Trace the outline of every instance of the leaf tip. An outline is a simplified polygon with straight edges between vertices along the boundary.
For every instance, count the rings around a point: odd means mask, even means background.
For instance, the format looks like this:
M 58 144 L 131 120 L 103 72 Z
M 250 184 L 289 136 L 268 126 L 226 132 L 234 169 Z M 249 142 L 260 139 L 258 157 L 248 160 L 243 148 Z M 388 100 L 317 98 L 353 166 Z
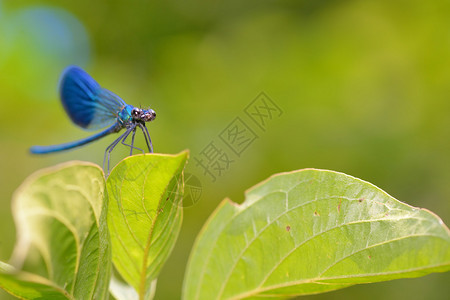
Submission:
M 233 201 L 229 198 L 228 197 L 224 199 L 223 202 L 225 202 L 225 203 L 233 206 L 237 208 L 240 208 L 241 206 L 240 204 Z

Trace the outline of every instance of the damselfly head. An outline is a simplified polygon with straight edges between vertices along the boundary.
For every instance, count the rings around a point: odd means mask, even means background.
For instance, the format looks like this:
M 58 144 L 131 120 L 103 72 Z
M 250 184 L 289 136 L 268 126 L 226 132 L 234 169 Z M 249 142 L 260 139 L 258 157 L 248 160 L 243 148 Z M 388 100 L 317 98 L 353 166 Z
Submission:
M 152 121 L 156 118 L 156 114 L 154 110 L 151 109 L 145 110 L 135 107 L 131 110 L 131 115 L 134 120 L 137 121 L 147 122 Z
M 156 117 L 156 113 L 153 109 L 149 109 L 147 110 L 143 110 L 143 115 L 142 113 L 141 119 L 145 122 L 153 121 Z

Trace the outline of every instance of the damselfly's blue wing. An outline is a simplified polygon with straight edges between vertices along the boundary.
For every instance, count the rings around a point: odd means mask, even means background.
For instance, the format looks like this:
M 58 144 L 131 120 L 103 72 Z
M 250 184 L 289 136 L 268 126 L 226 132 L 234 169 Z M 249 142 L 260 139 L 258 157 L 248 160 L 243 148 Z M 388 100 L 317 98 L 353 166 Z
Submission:
M 67 113 L 73 122 L 83 128 L 89 130 L 95 130 L 113 124 L 117 119 L 118 114 L 126 104 L 121 98 L 108 90 L 101 87 L 92 77 L 79 67 L 71 66 L 66 69 L 61 78 L 60 83 L 60 95 L 62 103 Z

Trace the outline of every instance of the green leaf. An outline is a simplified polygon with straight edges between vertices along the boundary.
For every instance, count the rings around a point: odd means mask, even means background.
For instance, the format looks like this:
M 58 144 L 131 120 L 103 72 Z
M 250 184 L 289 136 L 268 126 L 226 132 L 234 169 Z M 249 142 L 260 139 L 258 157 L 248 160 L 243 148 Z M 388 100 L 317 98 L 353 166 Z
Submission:
M 50 281 L 45 278 L 24 272 L 20 272 L 16 270 L 11 266 L 4 263 L 0 262 L 0 287 L 6 290 L 13 295 L 20 298 L 27 299 L 70 299 L 70 296 L 62 289 L 56 286 Z
M 450 231 L 437 216 L 426 210 L 413 207 L 398 201 L 371 184 L 347 175 L 335 172 L 307 169 L 274 176 L 249 190 L 244 203 L 239 205 L 225 199 L 204 226 L 193 247 L 185 277 L 183 292 L 183 299 L 235 299 L 265 297 L 285 298 L 292 296 L 320 293 L 347 287 L 355 284 L 422 276 L 432 272 L 442 272 L 450 269 Z
M 0 285 L 6 290 L 25 299 L 36 299 L 50 292 L 58 293 L 61 297 L 81 299 L 103 299 L 108 297 L 108 288 L 111 269 L 111 258 L 108 231 L 106 225 L 107 202 L 103 201 L 105 184 L 102 170 L 97 166 L 92 164 L 79 162 L 72 162 L 38 172 L 28 178 L 16 192 L 13 204 L 13 211 L 18 231 L 18 239 L 13 258 L 17 265 L 24 261 L 28 253 L 28 249 L 32 246 L 38 250 L 45 263 L 48 275 L 46 279 L 40 276 L 13 270 L 1 270 Z
M 111 235 L 113 262 L 116 268 L 126 282 L 135 288 L 140 299 L 150 299 L 152 295 L 152 282 L 157 276 L 163 264 L 168 257 L 174 245 L 179 232 L 182 220 L 182 199 L 183 187 L 182 172 L 188 156 L 188 152 L 183 152 L 177 155 L 163 155 L 159 154 L 143 155 L 137 155 L 126 158 L 113 169 L 107 181 L 107 188 L 109 200 L 108 223 Z

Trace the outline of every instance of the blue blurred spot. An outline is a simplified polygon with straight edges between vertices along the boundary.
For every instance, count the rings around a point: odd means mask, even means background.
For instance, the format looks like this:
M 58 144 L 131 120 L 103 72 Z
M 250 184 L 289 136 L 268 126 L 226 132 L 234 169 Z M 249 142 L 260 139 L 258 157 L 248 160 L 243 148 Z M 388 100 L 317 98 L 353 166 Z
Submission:
M 60 63 L 64 66 L 68 64 L 76 64 L 84 66 L 90 61 L 90 48 L 88 35 L 84 27 L 78 19 L 70 13 L 61 9 L 40 6 L 38 7 L 27 7 L 16 12 L 10 21 L 15 28 L 15 33 L 20 35 L 25 34 L 36 53 L 54 61 Z
M 91 48 L 88 33 L 82 23 L 72 14 L 62 9 L 46 6 L 29 6 L 15 10 L 2 10 L 0 16 L 0 74 L 8 74 L 7 78 L 2 78 L 2 85 L 9 86 L 9 90 L 16 90 L 26 94 L 28 98 L 39 101 L 48 100 L 53 101 L 57 95 L 57 88 L 58 80 L 62 70 L 69 65 L 78 65 L 85 68 L 89 64 L 91 57 Z M 23 89 L 24 85 L 28 88 Z

